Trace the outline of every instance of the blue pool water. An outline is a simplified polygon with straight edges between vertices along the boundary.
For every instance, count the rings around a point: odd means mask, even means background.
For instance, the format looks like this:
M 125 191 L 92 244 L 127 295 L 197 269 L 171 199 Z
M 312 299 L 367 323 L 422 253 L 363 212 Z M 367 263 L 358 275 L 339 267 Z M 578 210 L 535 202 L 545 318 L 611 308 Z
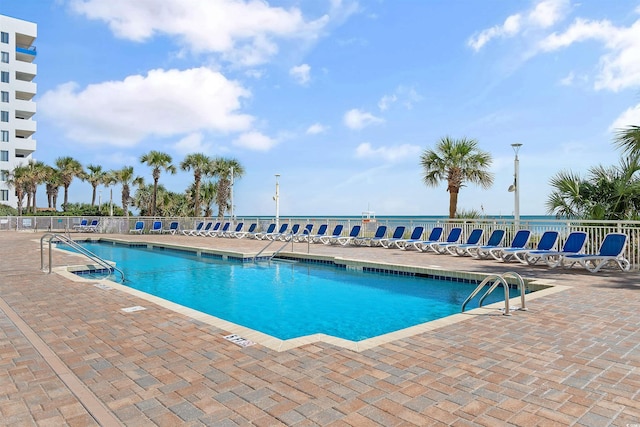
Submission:
M 179 304 L 282 339 L 289 339 L 317 333 L 322 333 L 354 341 L 362 340 L 458 313 L 465 298 L 472 292 L 476 285 L 416 277 L 353 271 L 330 266 L 298 262 L 246 263 L 205 258 L 178 252 L 129 247 L 107 243 L 82 243 L 85 247 L 105 259 L 115 261 L 126 276 L 125 285 Z M 504 294 L 500 289 L 487 298 L 486 303 L 501 301 Z M 477 301 L 471 301 L 468 308 L 477 307 Z M 519 291 L 511 289 L 511 297 L 517 296 Z

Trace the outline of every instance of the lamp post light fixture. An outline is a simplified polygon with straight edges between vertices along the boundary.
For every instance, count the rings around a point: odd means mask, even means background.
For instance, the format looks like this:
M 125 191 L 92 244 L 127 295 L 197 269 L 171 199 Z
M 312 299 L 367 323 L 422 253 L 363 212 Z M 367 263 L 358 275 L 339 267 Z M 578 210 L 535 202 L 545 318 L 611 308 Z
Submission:
M 508 191 L 510 192 L 514 192 L 514 225 L 516 229 L 518 229 L 520 220 L 519 203 L 519 165 L 518 152 L 522 145 L 521 143 L 513 143 L 511 145 L 515 153 L 514 166 L 514 180 L 513 184 L 509 186 Z
M 234 218 L 234 167 L 232 166 L 231 165 L 230 172 L 230 219 L 233 224 Z
M 276 209 L 275 220 L 276 224 L 276 228 L 279 229 L 279 180 L 280 174 L 275 174 L 276 179 L 275 194 L 274 201 L 275 199 Z

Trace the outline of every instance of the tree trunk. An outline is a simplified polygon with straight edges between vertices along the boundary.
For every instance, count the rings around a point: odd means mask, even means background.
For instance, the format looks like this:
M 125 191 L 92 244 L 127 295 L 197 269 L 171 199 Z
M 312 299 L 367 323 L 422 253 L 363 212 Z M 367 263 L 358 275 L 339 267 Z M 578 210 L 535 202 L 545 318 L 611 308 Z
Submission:
M 457 209 L 458 193 L 458 192 L 454 190 L 455 191 L 450 191 L 450 197 L 449 214 L 449 218 L 453 219 L 455 217 Z

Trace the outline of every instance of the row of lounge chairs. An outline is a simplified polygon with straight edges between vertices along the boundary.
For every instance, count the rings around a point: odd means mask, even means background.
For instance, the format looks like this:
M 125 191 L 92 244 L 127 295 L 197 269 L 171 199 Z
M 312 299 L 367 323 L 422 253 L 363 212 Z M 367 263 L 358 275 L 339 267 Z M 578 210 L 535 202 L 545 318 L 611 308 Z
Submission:
M 530 230 L 518 230 L 509 245 L 502 245 L 506 232 L 500 229 L 493 230 L 485 243 L 481 243 L 484 233 L 483 229 L 473 229 L 465 241 L 461 241 L 462 228 L 458 227 L 451 228 L 445 238 L 443 227 L 433 227 L 425 240 L 423 226 L 414 227 L 408 238 L 403 237 L 407 231 L 405 226 L 397 226 L 391 235 L 387 236 L 388 229 L 386 225 L 379 225 L 372 237 L 361 237 L 362 225 L 354 225 L 348 234 L 343 236 L 344 227 L 341 223 L 334 227 L 332 233 L 328 234 L 328 224 L 322 224 L 314 234 L 312 224 L 302 225 L 284 223 L 277 227 L 273 222 L 263 231 L 258 230 L 258 223 L 253 223 L 245 230 L 243 221 L 232 227 L 230 222 L 199 222 L 194 229 L 178 230 L 179 226 L 177 221 L 171 223 L 166 230 L 161 221 L 154 221 L 149 233 L 165 233 L 207 237 L 250 238 L 261 240 L 277 240 L 316 243 L 328 245 L 380 246 L 386 248 L 393 248 L 407 251 L 412 250 L 459 256 L 469 256 L 479 259 L 494 259 L 504 262 L 517 261 L 527 265 L 545 264 L 550 267 L 571 267 L 577 264 L 592 272 L 596 272 L 608 265 L 612 264 L 627 272 L 630 267 L 629 261 L 624 258 L 623 253 L 628 239 L 625 234 L 611 233 L 606 235 L 597 254 L 583 254 L 588 235 L 580 230 L 569 233 L 561 249 L 556 249 L 560 237 L 557 231 L 544 231 L 536 247 L 529 247 Z M 129 232 L 141 234 L 145 232 L 144 221 L 137 221 L 135 227 Z
M 73 230 L 80 232 L 94 232 L 98 231 L 99 225 L 99 221 L 98 219 L 94 219 L 89 222 L 88 219 L 82 219 L 80 223 L 73 226 Z

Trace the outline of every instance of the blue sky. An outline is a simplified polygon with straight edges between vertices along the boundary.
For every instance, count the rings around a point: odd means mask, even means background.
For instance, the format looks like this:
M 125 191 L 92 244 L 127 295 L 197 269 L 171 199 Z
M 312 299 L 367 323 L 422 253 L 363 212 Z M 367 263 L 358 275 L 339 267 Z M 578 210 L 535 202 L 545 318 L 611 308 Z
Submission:
M 544 214 L 551 176 L 564 169 L 585 174 L 590 166 L 617 164 L 620 154 L 612 143 L 616 129 L 640 123 L 640 0 L 458 0 L 454 1 L 370 0 L 243 1 L 239 0 L 2 0 L 0 13 L 37 23 L 38 104 L 37 159 L 53 165 L 57 157 L 71 155 L 85 165 L 100 164 L 106 171 L 129 165 L 148 182 L 152 182 L 150 169 L 138 161 L 141 155 L 155 149 L 170 154 L 177 166 L 189 152 L 237 158 L 247 171 L 234 187 L 236 215 L 274 215 L 275 174 L 280 174 L 280 215 L 358 215 L 369 208 L 379 215 L 446 215 L 449 209 L 445 182 L 437 188 L 424 186 L 418 156 L 444 136 L 473 138 L 493 156 L 494 185 L 487 190 L 471 185 L 461 189 L 458 208 L 508 216 L 514 211 L 513 193 L 506 192 L 514 173 L 513 143 L 520 143 L 520 214 Z M 172 191 L 183 192 L 193 180 L 191 172 L 180 171 L 175 175 L 162 174 L 160 182 Z M 70 188 L 70 202 L 90 202 L 91 186 L 75 179 Z

